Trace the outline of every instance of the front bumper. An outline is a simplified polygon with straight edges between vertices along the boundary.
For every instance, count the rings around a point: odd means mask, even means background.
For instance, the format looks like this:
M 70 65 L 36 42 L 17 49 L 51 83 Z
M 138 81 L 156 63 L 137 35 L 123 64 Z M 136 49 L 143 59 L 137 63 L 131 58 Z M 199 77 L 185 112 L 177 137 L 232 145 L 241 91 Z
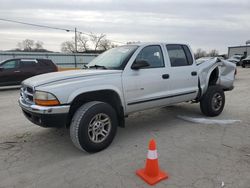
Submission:
M 21 107 L 26 118 L 30 120 L 33 123 L 43 127 L 62 127 L 66 125 L 69 111 L 70 107 L 70 105 L 50 106 L 46 107 L 32 104 L 30 104 L 25 101 L 24 101 L 22 97 L 20 97 L 19 100 L 19 106 Z

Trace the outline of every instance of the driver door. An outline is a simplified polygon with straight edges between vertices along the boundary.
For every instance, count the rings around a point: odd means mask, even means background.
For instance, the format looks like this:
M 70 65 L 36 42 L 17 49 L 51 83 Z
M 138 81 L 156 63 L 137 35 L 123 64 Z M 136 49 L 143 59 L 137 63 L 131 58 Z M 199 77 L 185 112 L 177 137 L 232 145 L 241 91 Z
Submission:
M 1 86 L 14 85 L 20 84 L 20 75 L 19 64 L 19 60 L 10 60 L 1 64 L 0 75 L 0 84 Z
M 129 113 L 154 107 L 167 105 L 168 99 L 165 97 L 168 95 L 169 89 L 168 70 L 165 66 L 164 58 L 163 57 L 162 46 L 158 45 L 150 45 L 143 48 L 138 54 L 135 61 L 141 61 L 139 60 L 146 61 L 150 66 L 135 70 L 131 69 L 131 67 L 127 67 L 123 74 L 123 85 L 125 97 L 126 106 L 127 110 L 125 110 Z

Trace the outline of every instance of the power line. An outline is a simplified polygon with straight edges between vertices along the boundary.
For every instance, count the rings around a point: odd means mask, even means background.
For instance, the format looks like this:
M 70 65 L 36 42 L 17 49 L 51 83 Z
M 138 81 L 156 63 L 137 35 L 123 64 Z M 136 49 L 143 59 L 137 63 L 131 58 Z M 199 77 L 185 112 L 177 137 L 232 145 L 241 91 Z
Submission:
M 56 27 L 48 26 L 46 25 L 36 24 L 25 22 L 19 21 L 8 19 L 0 18 L 0 21 L 3 21 L 15 23 L 26 25 L 37 27 L 44 28 L 59 30 L 69 32 L 76 32 L 80 34 L 86 35 L 90 37 L 93 35 L 85 32 L 72 30 L 73 29 L 68 29 Z M 124 44 L 126 43 L 114 40 L 109 40 L 112 42 L 123 44 Z
M 70 29 L 66 29 L 55 27 L 54 27 L 43 25 L 30 23 L 18 21 L 7 19 L 0 18 L 1 21 L 3 21 L 15 23 L 26 25 L 38 27 L 47 28 L 51 29 L 62 30 L 68 32 L 72 31 Z

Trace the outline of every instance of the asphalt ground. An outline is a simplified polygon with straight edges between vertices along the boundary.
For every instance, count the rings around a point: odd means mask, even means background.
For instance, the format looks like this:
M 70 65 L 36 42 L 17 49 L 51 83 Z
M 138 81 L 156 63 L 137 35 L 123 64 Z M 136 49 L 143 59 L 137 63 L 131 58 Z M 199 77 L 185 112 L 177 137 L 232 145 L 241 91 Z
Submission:
M 25 119 L 17 103 L 19 93 L 18 89 L 0 90 L 0 187 L 15 187 L 19 188 L 34 187 L 61 187 L 94 187 L 98 188 L 115 187 L 150 187 L 134 174 L 136 170 L 144 167 L 146 158 L 148 141 L 153 137 L 157 142 L 160 167 L 169 173 L 170 178 L 159 183 L 154 187 L 181 188 L 215 188 L 219 187 L 232 188 L 250 188 L 250 69 L 238 68 L 238 73 L 236 77 L 234 90 L 226 93 L 226 104 L 223 113 L 219 116 L 207 120 L 241 120 L 230 124 L 208 123 L 209 121 L 198 123 L 182 120 L 179 116 L 198 118 L 204 118 L 199 109 L 199 104 L 184 103 L 159 109 L 145 111 L 131 115 L 126 120 L 126 128 L 120 128 L 112 144 L 106 150 L 93 154 L 83 152 L 74 147 L 70 139 L 68 129 L 47 129 L 34 125 Z

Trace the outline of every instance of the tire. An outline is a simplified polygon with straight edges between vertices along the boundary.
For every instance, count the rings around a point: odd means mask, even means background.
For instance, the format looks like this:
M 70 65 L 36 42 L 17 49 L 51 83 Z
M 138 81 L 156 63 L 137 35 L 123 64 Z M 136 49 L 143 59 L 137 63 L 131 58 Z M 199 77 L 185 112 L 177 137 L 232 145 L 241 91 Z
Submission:
M 242 64 L 242 68 L 245 68 L 245 64 Z
M 115 137 L 118 123 L 116 111 L 108 104 L 103 102 L 96 101 L 92 101 L 85 104 L 80 107 L 75 113 L 72 119 L 70 127 L 70 136 L 72 141 L 75 146 L 81 150 L 84 150 L 90 153 L 98 152 L 108 147 L 111 143 Z
M 217 116 L 223 111 L 225 103 L 225 97 L 224 92 L 220 86 L 215 85 L 213 86 L 209 86 L 206 92 L 200 101 L 200 108 L 202 113 L 207 116 L 212 117 Z

